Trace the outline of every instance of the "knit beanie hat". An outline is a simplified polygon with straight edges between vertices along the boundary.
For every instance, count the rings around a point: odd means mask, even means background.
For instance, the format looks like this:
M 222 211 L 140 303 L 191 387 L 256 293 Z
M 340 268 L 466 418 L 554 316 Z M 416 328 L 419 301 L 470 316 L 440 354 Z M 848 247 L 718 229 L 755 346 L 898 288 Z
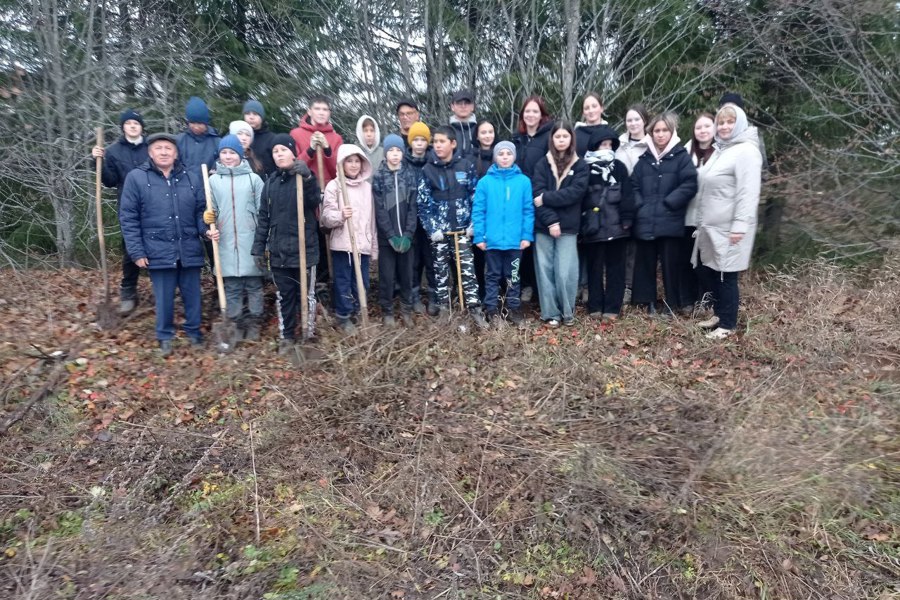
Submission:
M 510 150 L 512 153 L 514 161 L 517 155 L 515 144 L 509 141 L 502 141 L 497 143 L 494 147 L 493 152 L 493 158 L 495 161 L 497 157 L 500 150 Z
M 296 148 L 296 144 L 294 140 L 289 134 L 282 133 L 274 136 L 272 143 L 272 149 L 276 146 L 281 145 L 286 147 L 290 149 L 295 156 L 297 153 Z
M 405 148 L 403 140 L 401 136 L 396 134 L 391 134 L 387 135 L 383 143 L 383 147 L 385 153 L 392 148 L 397 148 L 401 150 L 401 151 L 405 151 Z M 410 133 L 413 131 L 411 129 Z
M 431 131 L 425 123 L 419 121 L 411 125 L 407 137 L 407 141 L 411 144 L 414 139 L 420 136 L 425 138 L 430 145 L 431 141 Z
M 244 149 L 236 135 L 230 134 L 222 138 L 218 146 L 218 153 L 227 148 L 232 150 L 242 158 L 244 155 Z
M 241 120 L 232 121 L 229 125 L 229 134 L 236 135 L 241 132 L 245 132 L 249 134 L 252 143 L 254 136 L 254 132 L 252 128 L 246 121 Z
M 265 117 L 265 111 L 262 105 L 259 101 L 255 100 L 248 100 L 244 105 L 242 110 L 242 114 L 245 114 L 249 112 L 253 112 L 257 114 L 264 119 Z
M 741 95 L 737 93 L 733 92 L 726 92 L 721 98 L 719 102 L 719 108 L 726 104 L 733 104 L 737 106 L 742 109 L 744 109 L 744 101 Z
M 145 124 L 142 115 L 133 109 L 130 108 L 125 110 L 121 113 L 119 121 L 120 125 L 120 129 L 126 121 L 130 120 L 134 120 L 141 124 L 142 129 Z
M 185 110 L 185 117 L 188 123 L 198 123 L 209 124 L 210 120 L 210 113 L 207 105 L 200 97 L 192 96 L 187 102 Z

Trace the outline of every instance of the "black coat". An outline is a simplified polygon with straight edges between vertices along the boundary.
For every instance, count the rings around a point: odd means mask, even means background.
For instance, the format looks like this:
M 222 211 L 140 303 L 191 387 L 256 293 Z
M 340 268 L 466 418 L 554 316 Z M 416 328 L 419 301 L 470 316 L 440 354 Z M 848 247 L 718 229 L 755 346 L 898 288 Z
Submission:
M 530 136 L 526 133 L 517 134 L 513 136 L 512 141 L 515 145 L 517 154 L 516 163 L 525 175 L 531 179 L 534 185 L 534 174 L 535 168 L 544 158 L 549 150 L 550 138 L 550 132 L 553 127 L 553 122 L 552 120 L 539 127 L 534 136 Z
M 677 144 L 658 161 L 649 149 L 641 155 L 632 173 L 631 179 L 634 192 L 636 214 L 632 235 L 639 240 L 651 240 L 661 237 L 684 237 L 685 216 L 688 205 L 698 190 L 697 173 L 689 154 L 682 145 Z
M 589 148 L 590 139 L 593 133 L 602 128 L 608 128 L 608 124 L 602 123 L 603 124 L 589 125 L 582 125 L 574 129 L 575 135 L 575 140 L 576 152 L 579 157 L 584 157 Z
M 260 204 L 256 234 L 251 254 L 255 256 L 262 256 L 268 248 L 271 268 L 299 268 L 300 264 L 299 254 L 296 176 L 280 169 L 268 177 L 265 183 Z M 315 176 L 311 176 L 303 182 L 306 255 L 308 267 L 319 264 L 318 223 L 316 212 L 320 204 L 320 196 L 319 187 Z
M 589 186 L 582 205 L 582 243 L 588 243 L 608 241 L 630 236 L 634 218 L 634 198 L 630 179 L 626 165 L 617 159 L 612 162 L 612 175 L 617 183 L 611 185 L 604 181 L 601 175 L 592 172 L 589 179 Z M 586 229 L 589 223 L 591 227 Z
M 588 187 L 589 171 L 586 163 L 578 157 L 562 176 L 558 187 L 556 169 L 545 152 L 545 159 L 536 165 L 532 180 L 534 197 L 543 194 L 542 206 L 535 209 L 535 231 L 547 233 L 552 224 L 559 223 L 563 234 L 578 234 L 580 230 L 581 210 L 583 199 Z
M 276 134 L 268 129 L 268 125 L 264 121 L 258 131 L 254 131 L 254 137 L 251 146 L 254 156 L 262 165 L 265 175 L 260 175 L 265 179 L 277 170 L 272 154 L 273 142 Z
M 474 160 L 475 154 L 478 149 L 477 132 L 477 123 L 474 121 L 461 122 L 457 120 L 453 120 L 448 125 L 455 130 L 457 145 L 455 153 L 460 156 L 466 157 Z
M 122 192 L 125 180 L 129 172 L 148 161 L 148 151 L 146 142 L 144 137 L 139 144 L 132 144 L 123 135 L 121 138 L 107 147 L 102 165 L 101 179 L 104 186 L 117 189 L 117 202 L 121 199 Z
M 479 179 L 483 178 L 493 163 L 493 149 L 484 150 L 479 147 L 475 152 L 472 158 L 472 160 L 476 167 L 476 172 Z

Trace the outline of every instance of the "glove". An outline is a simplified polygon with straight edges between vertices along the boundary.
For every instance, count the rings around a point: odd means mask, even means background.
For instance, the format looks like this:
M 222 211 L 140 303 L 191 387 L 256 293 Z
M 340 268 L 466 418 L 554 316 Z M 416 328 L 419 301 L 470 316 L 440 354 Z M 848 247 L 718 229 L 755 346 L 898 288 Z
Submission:
M 473 225 L 470 225 L 470 226 L 466 228 L 465 233 L 467 237 L 471 240 L 474 236 L 474 229 Z
M 203 220 L 205 224 L 210 225 L 214 224 L 216 221 L 216 213 L 212 210 L 205 210 L 203 214 Z
M 395 252 L 402 253 L 401 248 L 400 250 L 402 237 L 400 236 L 394 236 L 389 238 L 389 244 Z
M 289 172 L 293 175 L 299 175 L 302 179 L 307 179 L 311 176 L 311 172 L 307 164 L 303 160 L 296 159 L 291 167 L 290 166 Z
M 400 253 L 406 253 L 411 249 L 412 241 L 411 237 L 407 236 L 403 236 L 399 238 L 399 249 L 396 250 Z
M 437 231 L 431 235 L 430 240 L 435 243 L 439 243 L 443 241 L 444 241 L 445 237 L 443 232 L 441 231 Z
M 265 256 L 253 256 L 254 263 L 258 269 L 264 272 L 268 270 L 267 260 Z

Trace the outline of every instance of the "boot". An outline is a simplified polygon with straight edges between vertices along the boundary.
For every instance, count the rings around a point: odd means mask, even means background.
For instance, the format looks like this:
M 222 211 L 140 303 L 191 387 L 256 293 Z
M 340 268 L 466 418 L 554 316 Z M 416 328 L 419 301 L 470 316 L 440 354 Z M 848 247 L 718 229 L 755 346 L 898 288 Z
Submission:
M 401 311 L 401 319 L 405 327 L 410 328 L 414 327 L 414 321 L 413 316 L 411 311 Z
M 244 331 L 243 326 L 235 322 L 234 325 L 230 332 L 229 338 L 227 342 L 231 350 L 235 349 L 238 345 L 244 338 Z
M 508 318 L 511 323 L 517 326 L 523 325 L 524 321 L 524 316 L 521 309 L 511 309 L 508 314 Z
M 427 309 L 427 315 L 434 317 L 438 317 L 442 309 L 436 302 L 429 302 Z
M 426 313 L 426 309 L 425 305 L 420 301 L 422 300 L 416 300 L 415 304 L 413 306 L 413 310 L 416 314 L 420 314 L 421 315 Z
M 170 355 L 173 349 L 172 340 L 168 339 L 169 340 L 159 340 L 159 352 L 162 357 L 166 357 Z
M 128 315 L 135 310 L 137 303 L 137 297 L 136 290 L 122 290 L 120 297 L 120 301 L 119 314 L 122 316 Z
M 347 336 L 351 336 L 355 334 L 357 330 L 356 326 L 353 323 L 349 318 L 342 318 L 338 317 L 338 326 L 339 330 L 343 332 Z
M 482 329 L 486 329 L 490 326 L 485 318 L 484 313 L 480 306 L 471 309 L 471 315 L 473 320 L 478 328 Z
M 260 319 L 256 317 L 250 317 L 247 322 L 244 336 L 244 340 L 251 342 L 259 342 L 261 326 Z
M 391 314 L 383 315 L 382 322 L 383 327 L 391 329 L 395 328 L 397 324 L 395 318 Z
M 278 348 L 278 354 L 284 356 L 289 354 L 293 351 L 295 340 L 286 338 L 279 340 Z

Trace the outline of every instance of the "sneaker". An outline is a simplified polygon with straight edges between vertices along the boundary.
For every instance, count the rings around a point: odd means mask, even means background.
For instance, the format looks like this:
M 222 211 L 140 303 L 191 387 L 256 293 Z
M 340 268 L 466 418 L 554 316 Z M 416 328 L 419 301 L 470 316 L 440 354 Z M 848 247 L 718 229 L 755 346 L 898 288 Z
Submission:
M 188 336 L 190 341 L 191 346 L 195 348 L 200 348 L 204 346 L 204 339 L 200 336 Z
M 357 328 L 349 318 L 339 319 L 338 324 L 338 328 L 347 336 L 353 335 L 357 332 Z
M 596 311 L 597 312 L 592 312 L 588 314 L 588 318 L 595 320 L 599 320 L 598 321 L 603 319 L 603 313 Z
M 397 324 L 395 318 L 391 315 L 384 315 L 382 319 L 382 323 L 383 327 L 388 328 L 395 328 Z
M 565 327 L 570 327 L 575 325 L 575 318 L 573 317 L 567 317 L 562 320 L 562 325 L 567 326 Z
M 520 296 L 521 302 L 530 302 L 533 297 L 533 288 L 529 286 L 522 288 Z
M 244 338 L 245 341 L 255 342 L 259 341 L 260 337 L 260 325 L 255 319 L 249 323 L 246 328 Z
M 718 327 L 712 331 L 706 333 L 705 337 L 709 339 L 724 339 L 730 336 L 735 333 L 735 330 Z
M 550 328 L 557 328 L 561 325 L 560 324 L 559 320 L 555 319 L 549 319 L 545 321 L 545 325 Z
M 475 308 L 471 309 L 470 313 L 475 324 L 478 328 L 482 329 L 486 329 L 490 326 L 487 321 L 481 308 L 476 306 Z
M 283 356 L 289 354 L 293 351 L 295 340 L 291 338 L 285 338 L 280 340 L 279 339 L 278 350 L 278 354 Z
M 698 327 L 702 329 L 713 329 L 717 327 L 720 321 L 720 317 L 714 315 L 706 320 L 701 321 L 697 323 Z
M 121 299 L 119 309 L 118 311 L 121 316 L 127 315 L 134 311 L 136 307 L 136 299 L 127 298 L 125 299 Z
M 426 309 L 425 305 L 420 301 L 422 300 L 417 300 L 413 306 L 413 311 L 414 313 L 422 315 L 426 313 Z
M 518 327 L 524 323 L 524 315 L 520 309 L 513 309 L 509 311 L 508 316 L 509 321 Z
M 173 349 L 172 340 L 159 340 L 159 352 L 161 356 L 166 357 L 171 354 Z
M 623 303 L 628 305 L 631 301 L 632 295 L 632 291 L 630 287 L 626 287 L 623 298 Z
M 401 320 L 404 326 L 411 329 L 414 325 L 414 320 L 411 312 L 401 312 Z
M 495 309 L 487 309 L 484 313 L 485 320 L 490 324 L 491 324 L 499 320 L 500 318 L 499 312 Z
M 609 322 L 610 322 L 614 321 L 618 319 L 618 314 L 616 313 L 603 313 L 601 317 L 602 321 Z
M 589 299 L 589 291 L 587 287 L 586 286 L 581 288 L 580 295 L 580 302 L 583 304 L 587 304 Z

